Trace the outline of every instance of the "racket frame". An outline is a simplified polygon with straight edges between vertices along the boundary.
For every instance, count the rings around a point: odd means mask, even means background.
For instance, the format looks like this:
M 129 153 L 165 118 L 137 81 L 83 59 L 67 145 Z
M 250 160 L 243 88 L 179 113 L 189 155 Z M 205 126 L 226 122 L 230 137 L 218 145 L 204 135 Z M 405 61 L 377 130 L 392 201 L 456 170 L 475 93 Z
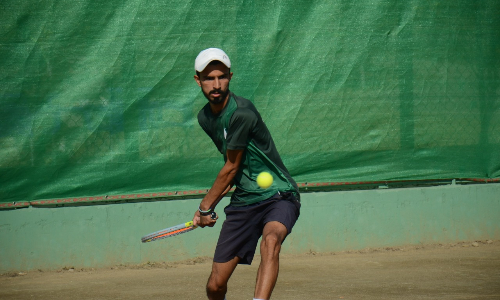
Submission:
M 144 243 L 150 242 L 166 238 L 182 234 L 194 230 L 199 226 L 193 226 L 193 221 L 189 221 L 184 223 L 163 229 L 146 235 L 141 238 L 141 242 Z M 211 213 L 211 218 L 215 220 L 217 218 L 217 214 L 214 212 Z

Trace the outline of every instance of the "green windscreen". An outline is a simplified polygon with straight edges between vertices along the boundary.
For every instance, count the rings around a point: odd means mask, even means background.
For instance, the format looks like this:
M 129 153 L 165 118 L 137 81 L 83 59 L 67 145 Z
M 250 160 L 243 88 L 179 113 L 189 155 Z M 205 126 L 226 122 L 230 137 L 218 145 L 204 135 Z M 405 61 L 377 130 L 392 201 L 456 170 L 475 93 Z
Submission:
M 194 59 L 201 50 L 211 47 L 223 48 L 233 62 L 231 90 L 240 96 L 250 99 L 260 111 L 292 176 L 300 183 L 424 180 L 451 178 L 471 178 L 496 181 L 500 176 L 500 2 L 496 0 L 472 1 L 387 0 L 331 1 L 200 1 L 91 0 L 25 1 L 1 0 L 0 8 L 0 202 L 11 204 L 56 199 L 110 200 L 201 193 L 210 187 L 223 163 L 222 157 L 197 123 L 196 114 L 207 101 L 194 81 Z

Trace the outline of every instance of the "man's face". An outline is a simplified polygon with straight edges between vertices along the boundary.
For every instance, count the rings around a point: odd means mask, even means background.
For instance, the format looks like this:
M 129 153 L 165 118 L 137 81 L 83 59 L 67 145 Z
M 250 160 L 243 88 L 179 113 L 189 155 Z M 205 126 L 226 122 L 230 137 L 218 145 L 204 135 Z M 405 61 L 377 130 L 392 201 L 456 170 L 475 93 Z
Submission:
M 203 93 L 210 103 L 216 105 L 224 103 L 228 96 L 229 90 L 229 83 L 232 77 L 232 74 L 227 66 L 221 63 L 217 64 L 209 64 L 199 75 L 195 75 L 195 79 L 198 84 L 201 88 Z

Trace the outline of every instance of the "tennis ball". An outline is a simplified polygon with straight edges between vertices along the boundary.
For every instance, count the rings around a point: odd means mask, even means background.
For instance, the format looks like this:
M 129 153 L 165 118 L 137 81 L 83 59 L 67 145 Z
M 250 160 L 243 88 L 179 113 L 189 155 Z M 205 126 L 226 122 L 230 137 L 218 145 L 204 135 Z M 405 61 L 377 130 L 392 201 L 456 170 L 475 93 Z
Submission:
M 272 184 L 273 182 L 273 178 L 271 174 L 267 172 L 261 172 L 257 177 L 257 183 L 261 188 L 265 189 L 269 188 Z

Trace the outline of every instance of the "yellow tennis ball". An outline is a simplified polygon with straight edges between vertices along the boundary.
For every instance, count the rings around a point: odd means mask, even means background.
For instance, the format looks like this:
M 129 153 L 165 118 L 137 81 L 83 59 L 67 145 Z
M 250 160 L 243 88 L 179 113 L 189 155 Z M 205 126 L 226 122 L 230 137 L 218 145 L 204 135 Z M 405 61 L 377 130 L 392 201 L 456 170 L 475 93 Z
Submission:
M 273 178 L 271 174 L 267 172 L 262 172 L 258 175 L 257 179 L 257 183 L 261 188 L 265 189 L 269 188 L 272 184 L 273 182 Z

